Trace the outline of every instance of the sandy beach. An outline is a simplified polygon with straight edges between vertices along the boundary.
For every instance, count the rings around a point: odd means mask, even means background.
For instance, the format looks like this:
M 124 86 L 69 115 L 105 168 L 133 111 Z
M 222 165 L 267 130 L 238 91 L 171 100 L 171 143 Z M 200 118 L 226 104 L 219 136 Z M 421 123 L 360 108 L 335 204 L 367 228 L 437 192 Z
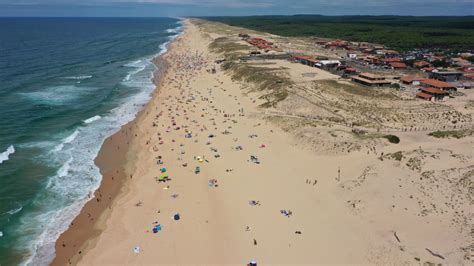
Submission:
M 283 80 L 276 85 L 298 79 L 300 83 L 289 85 L 286 99 L 267 108 L 262 107 L 279 95 L 250 89 L 254 84 L 248 80 L 238 80 L 217 61 L 224 56 L 212 48 L 212 44 L 224 37 L 245 49 L 245 43 L 231 38 L 241 29 L 219 28 L 224 26 L 185 19 L 185 32 L 172 43 L 163 58 L 168 65 L 151 100 L 137 118 L 105 142 L 96 161 L 103 176 L 102 185 L 56 244 L 56 258 L 52 265 L 189 265 L 245 265 L 253 258 L 261 265 L 286 264 L 422 264 L 426 262 L 448 264 L 469 264 L 472 240 L 472 182 L 474 174 L 474 137 L 437 139 L 427 136 L 428 130 L 442 124 L 438 118 L 419 116 L 410 111 L 415 120 L 401 121 L 407 115 L 398 110 L 380 119 L 382 115 L 398 106 L 392 95 L 380 97 L 377 107 L 361 94 L 347 96 L 345 87 L 337 91 L 318 86 L 337 82 L 336 76 L 322 70 L 288 62 L 267 60 L 262 68 L 276 69 Z M 355 119 L 368 121 L 360 127 L 375 135 L 385 132 L 397 135 L 402 141 L 395 145 L 382 138 L 354 137 L 346 124 L 354 124 Z M 460 118 L 460 124 L 470 126 L 473 109 L 464 108 L 465 103 L 454 103 L 436 107 Z M 406 130 L 417 119 L 426 123 L 417 130 Z M 410 110 L 421 109 L 419 102 L 405 101 Z M 342 123 L 333 117 L 344 117 Z M 373 111 L 373 117 L 363 117 Z M 382 105 L 384 112 L 375 110 Z M 471 91 L 467 99 L 474 99 Z M 339 86 L 349 86 L 342 81 Z

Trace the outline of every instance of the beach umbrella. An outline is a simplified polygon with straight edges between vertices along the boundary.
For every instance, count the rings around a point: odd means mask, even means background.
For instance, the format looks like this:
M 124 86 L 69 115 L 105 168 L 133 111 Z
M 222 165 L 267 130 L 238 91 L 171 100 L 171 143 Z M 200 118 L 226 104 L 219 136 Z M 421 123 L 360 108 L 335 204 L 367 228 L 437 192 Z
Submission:
M 156 233 L 162 230 L 161 225 L 159 224 L 155 226 L 152 231 L 154 232 L 152 233 Z
M 165 173 L 167 171 L 166 168 L 161 168 L 161 170 L 159 170 L 163 173 Z

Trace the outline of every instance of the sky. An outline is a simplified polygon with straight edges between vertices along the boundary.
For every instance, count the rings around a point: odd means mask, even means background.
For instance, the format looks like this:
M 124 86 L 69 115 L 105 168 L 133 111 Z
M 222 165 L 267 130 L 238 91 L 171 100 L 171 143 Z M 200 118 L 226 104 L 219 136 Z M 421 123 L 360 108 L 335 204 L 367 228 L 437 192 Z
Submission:
M 162 17 L 191 16 L 266 15 L 276 14 L 281 15 L 304 14 L 339 15 L 419 15 L 423 16 L 436 15 L 452 15 L 457 16 L 474 15 L 474 0 L 0 0 L 0 17 L 119 17 Z

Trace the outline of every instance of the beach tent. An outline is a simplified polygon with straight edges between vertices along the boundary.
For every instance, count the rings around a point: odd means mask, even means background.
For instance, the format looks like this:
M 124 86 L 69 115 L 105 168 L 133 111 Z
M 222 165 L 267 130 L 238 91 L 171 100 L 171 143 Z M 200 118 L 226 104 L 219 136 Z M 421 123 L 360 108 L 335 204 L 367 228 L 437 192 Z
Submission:
M 163 181 L 163 182 L 167 180 L 169 177 L 170 176 L 166 173 L 162 173 L 159 179 L 159 181 Z
M 159 224 L 155 226 L 152 231 L 154 232 L 152 233 L 157 233 L 162 230 L 162 229 L 160 224 Z

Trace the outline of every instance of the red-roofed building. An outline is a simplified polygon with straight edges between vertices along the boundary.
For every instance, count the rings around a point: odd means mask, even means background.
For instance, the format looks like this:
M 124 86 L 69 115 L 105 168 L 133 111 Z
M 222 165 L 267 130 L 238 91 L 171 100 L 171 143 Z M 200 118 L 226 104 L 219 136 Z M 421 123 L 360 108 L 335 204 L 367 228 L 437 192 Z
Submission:
M 463 75 L 465 76 L 463 77 L 470 79 L 474 79 L 474 73 L 467 73 Z
M 290 57 L 293 61 L 298 62 L 302 64 L 308 65 L 314 67 L 319 61 L 320 60 L 316 60 L 313 56 L 299 55 L 291 55 Z
M 420 88 L 420 91 L 415 95 L 419 98 L 420 98 L 428 100 L 443 100 L 444 98 L 449 96 L 449 93 L 446 92 L 438 89 L 436 88 L 429 87 L 425 88 Z
M 408 75 L 400 78 L 400 81 L 404 84 L 415 85 L 419 85 L 422 80 L 426 79 L 426 78 L 418 76 L 412 75 Z
M 255 37 L 255 38 L 246 39 L 248 43 L 257 47 L 261 49 L 268 50 L 272 49 L 272 47 L 273 43 L 266 40 L 262 38 Z
M 362 73 L 357 76 L 353 76 L 351 79 L 355 82 L 368 86 L 381 86 L 390 85 L 391 83 L 390 81 L 386 80 L 384 76 L 382 76 L 370 73 Z
M 403 61 L 399 58 L 386 58 L 382 59 L 382 62 L 388 64 L 397 62 L 401 62 Z
M 400 62 L 392 62 L 391 64 L 390 62 L 390 66 L 393 67 L 391 68 L 396 70 L 397 68 L 398 70 L 402 69 L 406 69 L 407 67 L 408 66 L 404 63 Z
M 424 61 L 417 61 L 412 65 L 417 68 L 423 68 L 428 67 L 431 65 L 428 62 Z
M 474 72 L 474 64 L 468 64 L 470 65 L 466 65 L 459 68 L 459 70 L 465 72 L 469 73 Z
M 456 87 L 446 82 L 441 81 L 433 79 L 426 79 L 420 82 L 422 86 L 431 87 L 444 91 L 456 91 Z
M 416 95 L 417 98 L 421 98 L 426 100 L 431 101 L 431 100 L 433 97 L 432 95 L 422 92 L 417 92 Z
M 345 74 L 353 74 L 357 73 L 357 70 L 354 68 L 352 68 L 348 67 L 350 68 L 345 68 L 344 71 Z

